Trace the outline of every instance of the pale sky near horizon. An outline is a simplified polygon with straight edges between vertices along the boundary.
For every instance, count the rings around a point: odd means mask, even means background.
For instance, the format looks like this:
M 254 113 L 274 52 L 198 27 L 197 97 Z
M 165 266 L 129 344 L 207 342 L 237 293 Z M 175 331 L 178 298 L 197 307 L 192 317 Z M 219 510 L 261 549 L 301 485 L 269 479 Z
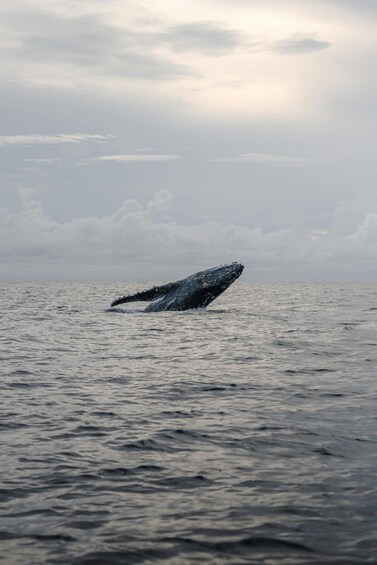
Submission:
M 0 117 L 0 280 L 26 279 L 171 280 L 200 269 L 235 260 L 245 263 L 244 279 L 271 281 L 377 281 L 376 87 L 377 7 L 376 0 L 181 0 L 64 0 L 4 0 L 0 6 Z

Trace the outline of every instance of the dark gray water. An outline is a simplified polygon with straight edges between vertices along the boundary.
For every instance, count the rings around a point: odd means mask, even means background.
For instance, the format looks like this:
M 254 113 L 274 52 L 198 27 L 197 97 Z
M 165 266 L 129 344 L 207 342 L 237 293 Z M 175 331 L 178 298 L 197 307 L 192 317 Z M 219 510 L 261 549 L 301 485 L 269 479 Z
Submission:
M 178 313 L 143 313 L 137 304 L 133 309 L 106 310 L 112 298 L 136 289 L 136 285 L 51 283 L 2 283 L 1 290 L 0 504 L 0 561 L 8 565 L 168 563 L 358 564 L 377 563 L 377 448 L 376 372 L 377 350 L 377 285 L 236 284 L 205 311 Z

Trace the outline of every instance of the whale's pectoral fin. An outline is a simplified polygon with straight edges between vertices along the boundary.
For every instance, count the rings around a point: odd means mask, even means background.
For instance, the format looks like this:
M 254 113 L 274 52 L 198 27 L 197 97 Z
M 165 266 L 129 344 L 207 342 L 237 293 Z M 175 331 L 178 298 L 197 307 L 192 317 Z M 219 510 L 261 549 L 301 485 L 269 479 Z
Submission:
M 121 297 L 115 300 L 111 303 L 111 307 L 121 304 L 129 302 L 140 301 L 152 301 L 165 295 L 169 292 L 175 288 L 174 282 L 169 284 L 160 286 L 156 286 L 148 290 L 139 292 L 135 294 Z

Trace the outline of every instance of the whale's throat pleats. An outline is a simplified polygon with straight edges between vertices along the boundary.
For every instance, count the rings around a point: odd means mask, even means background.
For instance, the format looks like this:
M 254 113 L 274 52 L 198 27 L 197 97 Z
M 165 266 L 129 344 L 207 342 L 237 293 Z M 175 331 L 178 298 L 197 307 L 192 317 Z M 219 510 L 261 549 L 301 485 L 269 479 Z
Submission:
M 112 302 L 110 306 L 114 306 L 125 303 L 139 301 L 152 301 L 164 296 L 175 289 L 177 283 L 170 283 L 165 285 L 152 287 L 153 288 L 130 295 L 121 297 Z

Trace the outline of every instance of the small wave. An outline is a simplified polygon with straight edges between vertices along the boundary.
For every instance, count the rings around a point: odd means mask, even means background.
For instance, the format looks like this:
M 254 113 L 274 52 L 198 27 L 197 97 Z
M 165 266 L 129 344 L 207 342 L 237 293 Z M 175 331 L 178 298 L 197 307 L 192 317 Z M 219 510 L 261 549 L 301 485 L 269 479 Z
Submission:
M 133 470 L 138 471 L 154 471 L 152 472 L 162 471 L 163 469 L 163 467 L 151 464 L 144 464 L 140 465 Z
M 307 374 L 326 373 L 332 373 L 336 371 L 333 369 L 320 367 L 318 368 L 313 368 L 291 369 L 287 369 L 283 371 L 284 374 L 291 375 Z
M 117 565 L 134 564 L 148 562 L 150 563 L 156 559 L 160 558 L 164 558 L 168 555 L 166 551 L 161 551 L 157 549 L 149 550 L 144 548 L 139 550 L 137 549 L 127 549 L 114 550 L 109 550 L 90 552 L 72 560 L 69 565 L 102 565 L 106 564 Z M 124 542 L 125 536 L 124 535 L 123 540 Z
M 166 433 L 162 432 L 165 437 L 171 437 L 178 436 L 181 440 L 183 436 L 183 438 L 196 439 L 203 439 L 207 440 L 210 436 L 207 434 L 200 433 L 195 430 L 184 428 L 177 428 L 170 433 L 170 432 Z
M 80 425 L 72 431 L 72 434 L 76 435 L 86 435 L 90 436 L 99 437 L 106 436 L 107 434 L 107 430 L 102 427 L 101 428 L 97 426 L 89 425 Z
M 157 485 L 166 487 L 177 490 L 184 489 L 194 489 L 200 487 L 204 487 L 213 484 L 213 481 L 209 479 L 203 475 L 199 474 L 194 476 L 181 476 L 165 477 L 157 481 Z
M 337 454 L 324 447 L 317 447 L 313 449 L 313 452 L 321 455 L 333 457 L 342 457 L 341 455 L 337 455 Z
M 16 429 L 25 428 L 29 427 L 29 425 L 21 422 L 0 422 L 0 430 L 9 430 Z
M 242 554 L 246 551 L 252 549 L 263 550 L 267 552 L 277 552 L 290 550 L 300 552 L 313 552 L 311 548 L 301 543 L 297 542 L 270 537 L 256 536 L 251 536 L 239 539 L 219 541 L 203 541 L 190 538 L 164 538 L 164 541 L 172 542 L 199 548 L 206 548 L 214 552 L 221 552 L 227 554 L 238 555 Z
M 33 383 L 23 382 L 10 382 L 12 383 L 8 383 L 5 385 L 9 388 L 31 388 L 34 386 Z
M 188 411 L 178 410 L 167 410 L 160 413 L 164 416 L 167 416 L 177 418 L 192 418 L 198 415 L 199 414 L 197 411 L 193 410 Z
M 128 451 L 154 451 L 165 452 L 178 451 L 178 449 L 173 448 L 165 443 L 159 442 L 153 439 L 142 439 L 137 441 L 124 444 L 117 449 Z
M 55 534 L 44 534 L 36 533 L 24 534 L 16 533 L 5 531 L 0 531 L 0 540 L 5 541 L 10 540 L 14 540 L 22 538 L 28 538 L 33 539 L 39 541 L 45 541 L 49 542 L 50 541 L 54 542 L 57 541 L 72 542 L 77 541 L 76 538 L 68 534 L 63 534 L 59 533 Z
M 130 475 L 131 473 L 130 469 L 125 468 L 121 467 L 116 467 L 118 468 L 112 468 L 104 469 L 100 472 L 105 475 L 115 476 L 113 477 L 119 476 L 124 477 L 122 476 Z
M 60 514 L 58 511 L 48 508 L 38 509 L 37 507 L 37 509 L 21 511 L 19 512 L 13 512 L 8 514 L 4 514 L 4 517 L 15 518 L 27 517 L 32 516 L 56 516 Z
M 292 342 L 279 339 L 280 340 L 274 340 L 271 344 L 280 347 L 282 347 L 293 350 L 296 350 L 300 348 L 299 344 L 294 343 Z
M 114 314 L 136 314 L 145 313 L 143 308 L 128 308 L 112 307 L 108 307 L 103 310 L 103 312 Z

